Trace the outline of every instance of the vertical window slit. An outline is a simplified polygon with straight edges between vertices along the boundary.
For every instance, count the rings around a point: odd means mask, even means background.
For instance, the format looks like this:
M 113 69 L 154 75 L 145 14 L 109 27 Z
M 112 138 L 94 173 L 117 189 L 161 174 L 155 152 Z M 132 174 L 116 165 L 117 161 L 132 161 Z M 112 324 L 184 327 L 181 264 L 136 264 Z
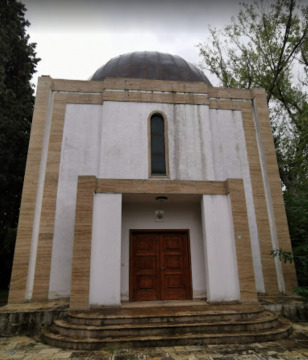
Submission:
M 158 114 L 154 114 L 151 118 L 151 175 L 166 175 L 166 169 L 165 148 L 165 142 L 164 123 L 164 119 Z

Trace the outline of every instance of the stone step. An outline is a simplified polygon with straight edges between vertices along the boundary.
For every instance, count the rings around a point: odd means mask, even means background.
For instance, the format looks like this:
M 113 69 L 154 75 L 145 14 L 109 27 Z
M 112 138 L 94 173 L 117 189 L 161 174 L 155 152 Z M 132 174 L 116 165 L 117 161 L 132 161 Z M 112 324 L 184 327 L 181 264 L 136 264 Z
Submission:
M 60 334 L 65 336 L 95 338 L 113 337 L 130 336 L 158 336 L 191 333 L 209 333 L 248 332 L 269 329 L 277 327 L 277 315 L 269 311 L 265 311 L 262 318 L 247 320 L 236 321 L 234 320 L 220 320 L 205 322 L 200 319 L 195 322 L 186 322 L 181 323 L 175 322 L 126 324 L 108 325 L 97 325 L 75 324 L 69 323 L 67 320 L 61 319 L 54 321 L 54 330 Z
M 59 347 L 80 350 L 91 350 L 100 349 L 104 347 L 113 347 L 124 348 L 141 347 L 170 346 L 191 345 L 214 344 L 249 343 L 255 342 L 274 341 L 289 336 L 292 330 L 292 325 L 290 321 L 280 317 L 276 328 L 262 330 L 258 330 L 251 332 L 242 332 L 216 333 L 194 333 L 178 334 L 159 336 L 158 335 L 142 336 L 108 337 L 102 339 L 83 337 L 69 337 L 58 333 L 54 333 L 49 329 L 44 329 L 41 335 L 42 340 L 50 345 Z
M 223 311 L 221 305 L 217 306 L 213 305 L 211 306 L 177 307 L 175 308 L 168 307 L 150 308 L 106 308 L 84 312 L 72 311 L 68 312 L 68 322 L 75 324 L 91 325 L 95 326 L 108 325 L 116 325 L 150 323 L 184 323 L 224 321 L 237 321 L 254 319 L 264 317 L 264 307 L 257 305 L 226 305 Z

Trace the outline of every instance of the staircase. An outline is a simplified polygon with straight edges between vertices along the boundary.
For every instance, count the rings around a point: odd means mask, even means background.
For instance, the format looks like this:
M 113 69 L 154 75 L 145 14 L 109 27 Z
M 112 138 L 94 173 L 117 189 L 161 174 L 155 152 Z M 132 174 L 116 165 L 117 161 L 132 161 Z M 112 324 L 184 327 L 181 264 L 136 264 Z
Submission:
M 110 308 L 92 309 L 86 312 L 70 311 L 65 319 L 56 319 L 51 327 L 43 330 L 41 337 L 43 341 L 50 345 L 64 348 L 90 350 L 100 349 L 107 346 L 123 348 L 186 345 L 244 343 L 271 341 L 288 336 L 292 332 L 291 322 L 280 317 L 258 305 L 192 305 L 190 306 L 172 306 L 133 308 Z

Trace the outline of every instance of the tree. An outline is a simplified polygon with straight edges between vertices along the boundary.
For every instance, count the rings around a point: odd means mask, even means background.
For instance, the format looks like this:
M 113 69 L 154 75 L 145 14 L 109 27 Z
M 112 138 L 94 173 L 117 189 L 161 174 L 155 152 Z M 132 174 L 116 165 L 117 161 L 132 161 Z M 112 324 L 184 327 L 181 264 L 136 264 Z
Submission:
M 25 6 L 17 0 L 0 0 L 0 195 L 0 288 L 6 288 L 9 284 L 19 211 L 21 195 L 29 137 L 34 100 L 32 87 L 30 81 L 39 60 L 36 56 L 35 49 L 35 44 L 29 42 L 29 36 L 25 33 L 29 23 L 25 18 Z
M 266 90 L 280 175 L 282 182 L 292 244 L 299 284 L 303 286 L 308 286 L 308 155 L 308 104 L 307 100 L 308 80 L 308 6 L 298 0 L 277 0 L 273 1 L 255 0 L 253 4 L 241 3 L 241 8 L 236 18 L 232 18 L 231 23 L 221 30 L 210 28 L 210 43 L 198 45 L 203 67 L 216 75 L 221 85 L 227 87 L 245 88 L 262 87 Z

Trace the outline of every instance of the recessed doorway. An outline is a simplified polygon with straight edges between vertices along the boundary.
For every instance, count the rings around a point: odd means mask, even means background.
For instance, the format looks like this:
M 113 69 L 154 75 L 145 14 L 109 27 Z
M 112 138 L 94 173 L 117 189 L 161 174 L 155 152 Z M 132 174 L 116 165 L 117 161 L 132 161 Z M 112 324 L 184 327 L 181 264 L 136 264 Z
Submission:
M 191 272 L 190 251 L 189 234 L 189 230 L 130 230 L 130 301 L 176 300 L 185 300 L 192 299 Z

